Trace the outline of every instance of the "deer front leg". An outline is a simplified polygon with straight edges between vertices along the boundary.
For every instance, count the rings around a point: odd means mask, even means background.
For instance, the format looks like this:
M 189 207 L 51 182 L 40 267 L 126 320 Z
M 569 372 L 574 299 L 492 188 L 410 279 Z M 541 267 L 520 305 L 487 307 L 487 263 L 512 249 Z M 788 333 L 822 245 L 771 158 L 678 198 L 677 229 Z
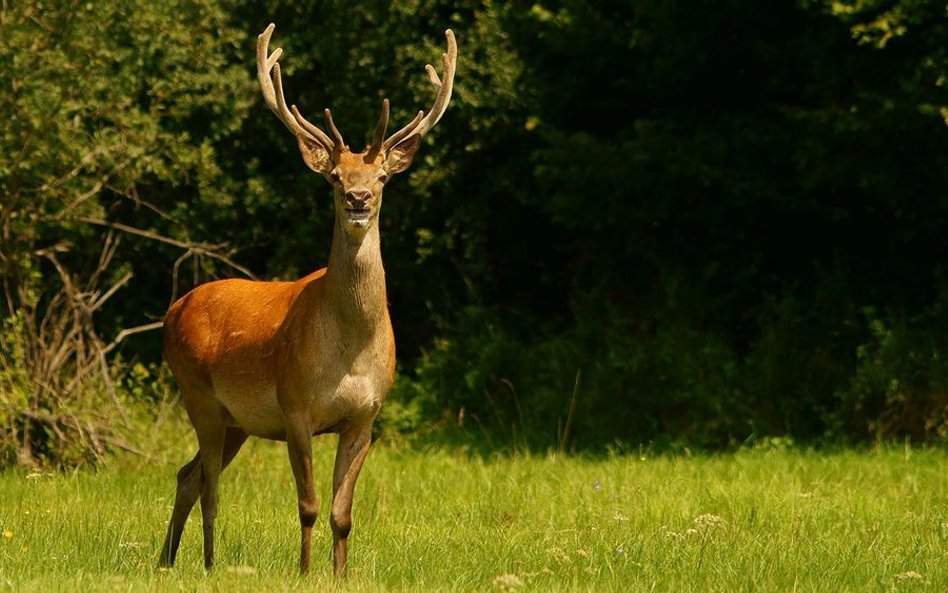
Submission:
M 298 422 L 287 431 L 287 446 L 289 457 L 297 488 L 299 517 L 301 526 L 301 540 L 300 573 L 304 574 L 308 572 L 310 568 L 312 528 L 316 521 L 318 513 L 318 500 L 314 489 L 312 473 L 312 439 L 311 430 L 307 422 Z
M 333 554 L 334 575 L 341 578 L 345 574 L 347 558 L 347 542 L 352 523 L 351 514 L 352 501 L 355 485 L 371 444 L 371 423 L 366 427 L 351 429 L 340 433 L 334 468 L 333 493 L 330 521 L 334 541 Z

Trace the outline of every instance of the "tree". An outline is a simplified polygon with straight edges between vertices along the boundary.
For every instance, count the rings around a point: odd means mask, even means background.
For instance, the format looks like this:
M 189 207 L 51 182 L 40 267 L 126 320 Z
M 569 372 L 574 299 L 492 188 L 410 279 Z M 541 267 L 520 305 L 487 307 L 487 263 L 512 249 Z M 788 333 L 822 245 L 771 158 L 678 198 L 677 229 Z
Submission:
M 123 255 L 119 245 L 148 237 L 214 255 L 214 248 L 187 242 L 188 219 L 181 216 L 195 200 L 219 202 L 227 197 L 226 178 L 216 164 L 215 145 L 237 130 L 249 104 L 247 80 L 240 68 L 229 65 L 231 53 L 246 37 L 227 25 L 223 11 L 214 4 L 186 1 L 155 4 L 129 1 L 113 3 L 17 3 L 0 9 L 0 117 L 6 122 L 0 134 L 0 264 L 4 298 L 0 343 L 0 460 L 32 464 L 38 459 L 57 464 L 96 458 L 111 445 L 125 445 L 120 428 L 129 421 L 106 359 L 122 317 L 100 318 L 106 302 L 123 292 L 139 270 Z

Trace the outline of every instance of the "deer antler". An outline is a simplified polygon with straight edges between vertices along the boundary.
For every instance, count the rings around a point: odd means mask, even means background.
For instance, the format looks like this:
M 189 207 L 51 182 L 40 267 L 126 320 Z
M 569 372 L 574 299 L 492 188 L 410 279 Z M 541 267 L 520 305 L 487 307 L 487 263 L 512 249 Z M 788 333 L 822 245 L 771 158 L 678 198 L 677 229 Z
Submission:
M 452 93 L 457 57 L 457 46 L 453 31 L 449 28 L 445 33 L 447 40 L 447 52 L 442 54 L 443 64 L 443 77 L 440 79 L 434 68 L 429 63 L 425 67 L 429 79 L 438 91 L 431 109 L 426 116 L 421 110 L 411 122 L 388 138 L 380 148 L 387 151 L 409 136 L 426 134 L 440 119 L 447 108 Z
M 295 105 L 291 106 L 292 112 L 287 106 L 284 97 L 279 59 L 282 54 L 282 48 L 277 48 L 269 55 L 268 45 L 275 26 L 272 22 L 258 38 L 257 45 L 257 72 L 263 95 L 267 105 L 292 133 L 323 145 L 326 150 L 331 153 L 337 145 L 341 148 L 345 146 L 340 133 L 333 123 L 329 109 L 325 109 L 328 126 L 335 137 L 335 142 L 331 139 L 321 130 L 302 117 Z
M 347 148 L 342 135 L 334 123 L 330 109 L 325 109 L 326 124 L 332 138 L 305 118 L 294 105 L 287 107 L 283 90 L 280 65 L 278 61 L 282 54 L 282 48 L 277 48 L 270 54 L 268 47 L 275 25 L 271 23 L 258 37 L 257 48 L 257 73 L 266 104 L 293 134 L 320 144 L 330 153 Z M 423 136 L 438 122 L 446 110 L 451 97 L 457 57 L 457 46 L 453 31 L 449 29 L 445 31 L 447 41 L 447 52 L 443 54 L 443 73 L 441 78 L 430 64 L 424 66 L 429 79 L 437 91 L 433 105 L 427 115 L 422 110 L 403 128 L 391 135 L 388 139 L 384 139 L 389 117 L 389 103 L 387 99 L 383 101 L 382 112 L 366 157 L 373 159 L 382 151 L 387 151 L 412 135 Z
M 389 119 L 390 111 L 390 102 L 386 97 L 383 101 L 379 120 L 375 130 L 372 143 L 368 149 L 366 158 L 371 161 L 375 159 L 382 147 Z

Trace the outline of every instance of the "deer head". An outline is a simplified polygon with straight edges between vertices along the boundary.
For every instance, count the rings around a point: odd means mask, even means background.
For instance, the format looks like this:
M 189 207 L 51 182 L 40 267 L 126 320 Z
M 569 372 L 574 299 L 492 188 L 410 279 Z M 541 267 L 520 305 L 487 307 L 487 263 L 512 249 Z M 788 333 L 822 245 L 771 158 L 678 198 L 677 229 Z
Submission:
M 362 152 L 352 152 L 333 121 L 330 109 L 324 111 L 328 134 L 304 118 L 295 105 L 287 107 L 284 96 L 279 61 L 283 49 L 278 48 L 269 54 L 268 46 L 275 25 L 271 23 L 257 39 L 257 73 L 266 103 L 296 138 L 304 163 L 312 170 L 323 175 L 332 185 L 337 220 L 348 235 L 359 237 L 377 221 L 384 185 L 392 176 L 405 170 L 409 167 L 420 145 L 421 139 L 442 118 L 451 97 L 458 49 L 453 32 L 446 29 L 447 52 L 443 54 L 443 76 L 439 76 L 430 64 L 425 67 L 430 81 L 437 90 L 433 105 L 426 116 L 421 110 L 412 121 L 389 137 L 385 137 L 389 116 L 389 100 L 384 99 L 372 143 Z

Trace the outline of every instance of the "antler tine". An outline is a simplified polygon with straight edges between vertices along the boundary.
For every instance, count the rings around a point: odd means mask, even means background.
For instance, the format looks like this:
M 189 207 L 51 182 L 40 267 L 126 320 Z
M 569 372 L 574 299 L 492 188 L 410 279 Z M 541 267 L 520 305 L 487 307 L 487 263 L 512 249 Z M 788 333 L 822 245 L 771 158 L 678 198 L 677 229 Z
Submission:
M 392 147 L 396 145 L 403 140 L 415 130 L 424 116 L 424 111 L 420 110 L 412 120 L 404 127 L 395 133 L 386 140 L 383 145 L 383 149 L 387 151 Z
M 336 144 L 340 149 L 346 146 L 341 133 L 334 123 L 330 109 L 326 108 L 324 111 L 327 126 L 335 139 Z
M 305 130 L 311 134 L 320 138 L 320 143 L 321 141 L 330 153 L 334 147 L 334 143 L 323 131 L 303 117 L 296 106 L 292 104 L 290 108 L 295 119 Z
M 442 55 L 444 75 L 440 85 L 435 84 L 439 91 L 434 104 L 427 117 L 419 125 L 419 129 L 415 132 L 424 134 L 440 120 L 447 108 L 453 89 L 453 82 L 456 69 L 457 53 L 456 39 L 452 30 L 448 29 L 445 33 L 447 38 L 448 51 Z M 433 67 L 428 66 L 429 77 L 434 84 L 437 77 Z
M 447 40 L 447 52 L 442 54 L 443 64 L 443 77 L 439 78 L 434 68 L 429 64 L 424 67 L 430 81 L 438 91 L 431 109 L 422 119 L 423 111 L 419 113 L 414 120 L 386 140 L 382 147 L 387 151 L 410 135 L 424 135 L 438 122 L 446 110 L 452 94 L 457 57 L 457 46 L 454 34 L 451 29 L 447 29 L 445 33 Z
M 390 102 L 386 97 L 383 101 L 380 116 L 374 135 L 372 143 L 368 151 L 367 157 L 374 160 L 382 148 L 390 114 Z
M 334 143 L 326 134 L 311 124 L 304 127 L 294 115 L 299 113 L 295 108 L 292 114 L 286 104 L 283 89 L 280 64 L 278 60 L 282 54 L 282 48 L 278 48 L 269 56 L 268 45 L 275 27 L 272 22 L 258 38 L 257 45 L 257 73 L 263 96 L 267 105 L 293 134 L 321 143 L 329 151 L 333 151 Z
M 435 87 L 440 89 L 442 82 L 438 76 L 436 71 L 430 64 L 426 64 L 425 69 L 428 75 L 431 82 Z

